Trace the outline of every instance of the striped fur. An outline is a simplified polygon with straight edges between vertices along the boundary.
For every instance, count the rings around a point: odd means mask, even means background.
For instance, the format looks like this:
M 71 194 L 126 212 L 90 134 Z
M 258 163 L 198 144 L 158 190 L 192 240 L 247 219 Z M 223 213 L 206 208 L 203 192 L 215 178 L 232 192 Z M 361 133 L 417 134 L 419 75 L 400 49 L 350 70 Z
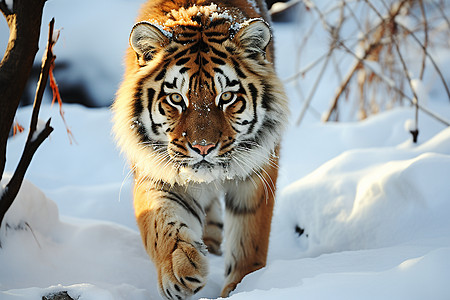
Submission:
M 145 248 L 157 267 L 160 293 L 165 299 L 184 299 L 194 294 L 205 285 L 208 269 L 206 250 L 221 255 L 222 231 L 225 235 L 225 283 L 221 296 L 227 296 L 245 275 L 265 265 L 278 168 L 278 146 L 287 121 L 287 101 L 281 84 L 275 73 L 273 63 L 273 49 L 266 8 L 258 1 L 250 3 L 244 0 L 216 2 L 197 0 L 151 0 L 144 5 L 130 36 L 130 47 L 127 54 L 125 76 L 113 106 L 115 135 L 119 145 L 131 163 L 135 178 L 134 199 L 136 216 Z M 221 210 L 220 199 L 225 201 L 225 214 Z

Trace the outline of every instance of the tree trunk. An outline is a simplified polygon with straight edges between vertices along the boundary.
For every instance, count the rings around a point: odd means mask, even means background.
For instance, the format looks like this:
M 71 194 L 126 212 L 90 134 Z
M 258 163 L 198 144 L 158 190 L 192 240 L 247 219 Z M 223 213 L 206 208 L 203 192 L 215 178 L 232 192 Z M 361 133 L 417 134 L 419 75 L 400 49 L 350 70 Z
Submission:
M 7 21 L 10 31 L 10 36 L 5 54 L 0 64 L 0 180 L 4 171 L 6 162 L 6 146 L 9 133 L 12 127 L 16 111 L 29 76 L 38 48 L 43 8 L 46 0 L 14 0 L 12 12 L 7 7 L 4 0 L 1 0 L 0 7 Z

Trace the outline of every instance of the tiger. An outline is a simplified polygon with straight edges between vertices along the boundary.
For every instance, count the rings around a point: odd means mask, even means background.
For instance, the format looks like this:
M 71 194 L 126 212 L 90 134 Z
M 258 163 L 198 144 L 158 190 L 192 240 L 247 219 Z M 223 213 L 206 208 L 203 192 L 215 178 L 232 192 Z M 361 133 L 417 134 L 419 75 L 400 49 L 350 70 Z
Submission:
M 219 255 L 224 254 L 225 281 L 220 295 L 227 298 L 246 275 L 265 266 L 275 197 L 281 137 L 287 125 L 289 112 L 287 98 L 281 81 L 276 74 L 274 64 L 274 50 L 268 10 L 263 0 L 151 0 L 143 4 L 129 37 L 129 46 L 125 58 L 125 73 L 112 106 L 113 116 L 113 130 L 117 143 L 129 162 L 134 181 L 133 192 L 135 215 L 144 246 L 157 271 L 159 294 L 166 299 L 184 299 L 192 296 L 205 286 L 208 274 L 208 252 Z

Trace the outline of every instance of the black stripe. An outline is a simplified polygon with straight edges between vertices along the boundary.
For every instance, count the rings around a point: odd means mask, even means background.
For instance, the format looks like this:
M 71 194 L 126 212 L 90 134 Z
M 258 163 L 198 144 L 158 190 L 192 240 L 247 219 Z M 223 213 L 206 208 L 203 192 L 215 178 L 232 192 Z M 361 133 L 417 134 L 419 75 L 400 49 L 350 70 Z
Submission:
M 234 113 L 239 114 L 240 114 L 245 110 L 246 106 L 246 102 L 243 97 L 239 97 L 235 102 L 233 105 L 234 105 L 239 102 L 242 102 L 242 106 L 239 110 Z
M 171 54 L 175 53 L 178 49 L 178 47 L 169 47 L 171 48 L 167 48 L 166 51 L 165 49 L 166 53 Z
M 180 69 L 179 73 L 182 74 L 183 74 L 189 70 L 191 69 L 187 67 L 184 67 Z
M 203 75 L 206 75 L 204 76 L 208 78 L 211 79 L 213 78 L 212 75 L 205 71 L 204 70 Z
M 208 37 L 219 36 L 224 36 L 224 33 L 222 32 L 204 32 L 204 35 Z
M 201 281 L 196 278 L 188 276 L 185 276 L 184 278 L 189 281 L 191 282 L 200 283 Z
M 234 47 L 230 46 L 226 46 L 225 48 L 230 54 L 234 54 L 234 53 L 236 49 Z
M 276 101 L 276 97 L 272 96 L 270 89 L 271 89 L 271 85 L 266 82 L 266 80 L 262 80 L 261 83 L 264 88 L 262 95 L 262 107 L 267 110 L 271 110 L 272 104 Z
M 150 119 L 153 124 L 152 112 L 151 114 L 152 105 L 154 97 L 156 91 L 152 88 L 148 88 L 147 91 L 148 104 L 148 108 L 150 115 Z
M 204 210 L 203 209 L 199 204 L 194 198 L 190 198 L 190 199 L 202 214 L 204 214 Z M 168 193 L 172 195 L 176 196 L 178 195 L 170 191 L 165 191 Z M 200 223 L 202 223 L 201 221 Z
M 185 31 L 181 33 L 178 36 L 180 37 L 191 38 L 197 35 L 199 33 L 195 32 L 187 32 Z M 185 27 L 186 29 L 188 28 L 186 27 Z
M 188 58 L 182 58 L 176 62 L 176 65 L 179 66 L 186 64 L 190 59 L 190 57 L 186 57 Z
M 216 18 L 212 20 L 210 24 L 210 27 L 214 27 L 219 25 L 224 24 L 227 22 L 229 22 L 229 20 L 224 18 Z
M 219 58 L 211 57 L 211 61 L 216 64 L 220 65 L 224 65 L 226 64 L 224 60 L 223 62 L 223 60 Z
M 232 129 L 237 133 L 238 133 L 242 132 L 236 128 L 232 125 Z
M 212 38 L 208 39 L 209 42 L 221 44 L 225 41 L 229 39 L 226 37 L 224 38 L 219 39 L 215 38 Z
M 174 59 L 177 59 L 185 55 L 189 50 L 189 48 L 186 49 L 181 51 L 177 53 L 174 57 Z
M 166 67 L 167 66 L 163 67 L 160 73 L 155 77 L 155 81 L 159 81 L 163 79 L 166 74 Z
M 240 83 L 238 80 L 232 80 L 231 82 L 227 76 L 225 76 L 226 80 L 226 86 L 231 87 L 241 84 Z
M 209 62 L 206 58 L 202 56 L 201 59 L 202 65 L 204 66 L 208 64 Z
M 232 267 L 233 266 L 229 265 L 228 266 L 226 269 L 225 276 L 227 276 L 231 273 L 232 269 Z
M 227 211 L 232 213 L 236 215 L 250 214 L 254 214 L 260 207 L 262 203 L 265 203 L 265 199 L 263 195 L 260 200 L 255 206 L 251 207 L 246 207 L 242 205 L 235 205 L 235 199 L 228 195 L 226 195 L 225 198 L 225 207 Z
M 213 53 L 218 56 L 225 59 L 229 56 L 227 54 L 214 48 L 215 47 L 210 47 Z
M 255 139 L 250 139 L 243 141 L 238 144 L 237 147 L 248 149 L 248 150 L 256 148 L 259 143 L 260 142 Z
M 231 60 L 233 64 L 235 70 L 238 76 L 243 79 L 247 78 L 247 77 L 242 71 L 239 64 L 236 60 L 231 57 Z
M 175 202 L 181 206 L 187 211 L 191 214 L 198 220 L 201 225 L 202 223 L 202 221 L 200 217 L 194 209 L 183 200 L 185 199 L 183 199 L 176 194 L 170 192 L 166 192 L 167 194 L 171 194 L 164 197 L 167 199 Z
M 258 92 L 255 86 L 253 85 L 255 84 L 250 83 L 249 82 L 248 87 L 250 91 L 250 94 L 252 98 L 252 100 L 255 104 L 257 102 Z
M 133 116 L 135 117 L 139 117 L 142 113 L 143 109 L 142 100 L 142 94 L 143 96 L 142 89 L 140 88 L 138 88 L 134 95 L 133 112 Z
M 258 118 L 257 113 L 257 104 L 258 92 L 255 86 L 251 83 L 249 83 L 248 86 L 252 98 L 253 104 L 253 118 L 252 123 L 248 131 L 248 133 L 251 133 L 253 131 L 254 127 L 257 122 Z
M 171 151 L 177 155 L 177 158 L 188 158 L 190 157 L 178 151 L 172 149 Z
M 172 82 L 172 83 L 165 81 L 163 84 L 163 86 L 165 86 L 171 89 L 173 89 L 177 87 L 177 82 L 178 78 L 175 77 Z
M 149 88 L 148 90 L 147 88 L 148 106 L 149 116 L 150 116 L 152 132 L 156 135 L 160 134 L 159 133 L 157 128 L 162 126 L 161 125 L 154 122 L 152 115 L 152 105 L 154 98 L 155 92 L 156 92 L 153 88 Z
M 231 141 L 226 144 L 223 144 L 221 148 L 220 147 L 220 151 L 221 151 L 232 145 L 235 141 L 235 139 L 232 139 Z
M 207 225 L 212 226 L 218 227 L 219 229 L 223 229 L 223 223 L 219 222 L 209 221 L 207 224 Z M 217 240 L 216 242 L 220 244 Z
M 224 73 L 220 68 L 214 67 L 213 70 L 214 72 L 219 73 L 224 75 Z
M 173 140 L 169 143 L 171 143 L 181 149 L 185 151 L 187 151 L 187 148 L 182 144 L 178 144 L 177 141 Z
M 159 109 L 160 114 L 165 116 L 165 112 L 163 108 L 162 107 L 162 102 L 159 102 L 158 107 L 158 111 Z

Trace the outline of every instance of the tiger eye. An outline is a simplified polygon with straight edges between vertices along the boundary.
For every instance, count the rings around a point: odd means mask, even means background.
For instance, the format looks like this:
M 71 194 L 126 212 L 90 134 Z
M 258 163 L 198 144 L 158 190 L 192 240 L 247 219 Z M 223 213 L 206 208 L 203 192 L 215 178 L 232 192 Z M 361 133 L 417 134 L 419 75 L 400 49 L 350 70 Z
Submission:
M 221 99 L 221 100 L 226 102 L 231 100 L 233 96 L 233 93 L 231 92 L 224 92 L 223 94 L 222 92 Z
M 182 96 L 178 93 L 172 93 L 170 96 L 171 101 L 175 104 L 177 104 L 183 101 L 183 100 Z

